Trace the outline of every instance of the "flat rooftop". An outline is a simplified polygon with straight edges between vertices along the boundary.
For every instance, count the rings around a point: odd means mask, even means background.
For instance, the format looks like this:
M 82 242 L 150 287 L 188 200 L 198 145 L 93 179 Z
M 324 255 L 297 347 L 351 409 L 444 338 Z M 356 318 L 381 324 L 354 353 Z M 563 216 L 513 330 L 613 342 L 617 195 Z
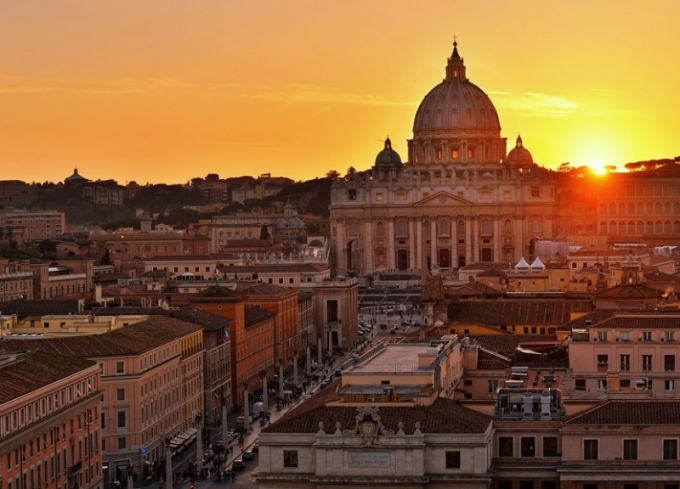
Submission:
M 434 349 L 429 344 L 424 344 L 391 344 L 387 345 L 380 352 L 357 364 L 349 371 L 352 373 L 368 374 L 377 373 L 389 373 L 423 371 L 431 370 L 427 368 L 418 368 L 418 355 L 426 353 Z

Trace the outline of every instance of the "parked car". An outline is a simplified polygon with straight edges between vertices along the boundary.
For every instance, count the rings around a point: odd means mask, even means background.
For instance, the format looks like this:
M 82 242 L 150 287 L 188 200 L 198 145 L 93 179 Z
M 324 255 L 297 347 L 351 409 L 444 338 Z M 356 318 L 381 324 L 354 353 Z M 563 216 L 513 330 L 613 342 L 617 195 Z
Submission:
M 228 442 L 230 443 L 237 438 L 238 438 L 239 435 L 240 434 L 233 430 L 230 430 L 228 433 Z
M 325 378 L 325 379 L 321 381 L 320 385 L 320 389 L 322 389 L 326 387 L 330 384 L 332 380 L 329 378 Z
M 254 452 L 250 449 L 246 450 L 242 453 L 242 459 L 245 461 L 249 461 L 254 459 Z
M 254 454 L 255 452 L 255 454 L 259 453 L 259 441 L 256 441 L 252 447 L 251 449 Z
M 246 469 L 246 463 L 243 459 L 243 458 L 240 457 L 233 461 L 232 465 L 232 469 L 236 471 L 242 471 Z

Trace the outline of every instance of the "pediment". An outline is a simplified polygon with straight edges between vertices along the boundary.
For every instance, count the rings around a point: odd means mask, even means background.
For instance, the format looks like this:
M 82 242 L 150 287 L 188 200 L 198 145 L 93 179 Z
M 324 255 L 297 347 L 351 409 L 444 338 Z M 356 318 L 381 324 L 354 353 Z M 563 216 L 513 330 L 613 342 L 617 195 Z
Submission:
M 419 201 L 414 204 L 417 206 L 430 206 L 434 205 L 439 206 L 466 205 L 472 204 L 469 200 L 463 198 L 444 191 L 440 191 Z

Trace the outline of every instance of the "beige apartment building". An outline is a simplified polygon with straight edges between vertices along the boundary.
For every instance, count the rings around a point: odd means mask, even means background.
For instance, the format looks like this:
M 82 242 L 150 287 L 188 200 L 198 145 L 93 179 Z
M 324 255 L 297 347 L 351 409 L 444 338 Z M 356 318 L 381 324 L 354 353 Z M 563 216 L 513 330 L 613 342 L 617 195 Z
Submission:
M 80 357 L 45 351 L 33 351 L 25 353 L 0 353 L 0 486 L 4 489 L 63 489 L 68 488 L 103 489 L 103 481 L 100 416 L 100 370 L 95 362 Z
M 601 311 L 580 319 L 573 327 L 569 348 L 569 364 L 573 376 L 571 396 L 604 396 L 631 395 L 661 398 L 678 398 L 680 390 L 680 353 L 677 346 L 680 339 L 680 313 L 651 311 L 645 312 L 631 312 Z
M 133 465 L 135 474 L 148 475 L 153 464 L 165 457 L 165 438 L 193 431 L 195 414 L 203 412 L 203 334 L 200 326 L 165 316 L 151 316 L 143 321 L 105 334 L 52 339 L 20 340 L 4 340 L 3 344 L 7 351 L 17 351 L 27 349 L 67 353 L 91 360 L 98 364 L 100 375 L 101 446 L 103 453 L 104 481 L 124 480 L 128 465 Z
M 5 220 L 7 226 L 14 228 L 24 228 L 23 237 L 24 241 L 55 239 L 63 235 L 66 229 L 66 218 L 65 213 L 54 210 L 36 211 L 15 210 L 3 212 Z

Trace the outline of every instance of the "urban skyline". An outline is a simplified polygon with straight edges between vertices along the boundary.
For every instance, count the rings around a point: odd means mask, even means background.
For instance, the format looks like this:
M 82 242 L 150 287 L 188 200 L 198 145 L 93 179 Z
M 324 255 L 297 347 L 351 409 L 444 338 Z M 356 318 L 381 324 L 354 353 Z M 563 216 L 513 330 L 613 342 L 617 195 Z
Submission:
M 224 177 L 270 172 L 301 180 L 322 176 L 332 168 L 344 174 L 350 165 L 361 171 L 371 166 L 387 134 L 404 160 L 414 114 L 423 93 L 444 77 L 443 59 L 450 54 L 455 34 L 471 80 L 493 98 L 504 126 L 502 134 L 511 143 L 519 133 L 539 164 L 555 169 L 561 163 L 622 166 L 629 161 L 675 157 L 679 152 L 671 131 L 677 126 L 680 100 L 672 96 L 678 68 L 669 61 L 680 55 L 680 42 L 670 25 L 680 12 L 678 3 L 660 0 L 644 8 L 632 1 L 594 4 L 582 1 L 561 5 L 525 0 L 517 2 L 486 1 L 482 6 L 456 2 L 427 2 L 414 11 L 408 2 L 346 2 L 339 6 L 300 1 L 281 3 L 266 1 L 244 4 L 210 1 L 193 4 L 171 1 L 160 7 L 144 2 L 135 6 L 62 2 L 40 5 L 28 3 L 0 6 L 0 52 L 5 62 L 0 75 L 0 98 L 5 117 L 0 143 L 3 178 L 30 181 L 62 181 L 76 166 L 86 178 L 157 183 L 183 183 L 193 177 L 215 172 Z

